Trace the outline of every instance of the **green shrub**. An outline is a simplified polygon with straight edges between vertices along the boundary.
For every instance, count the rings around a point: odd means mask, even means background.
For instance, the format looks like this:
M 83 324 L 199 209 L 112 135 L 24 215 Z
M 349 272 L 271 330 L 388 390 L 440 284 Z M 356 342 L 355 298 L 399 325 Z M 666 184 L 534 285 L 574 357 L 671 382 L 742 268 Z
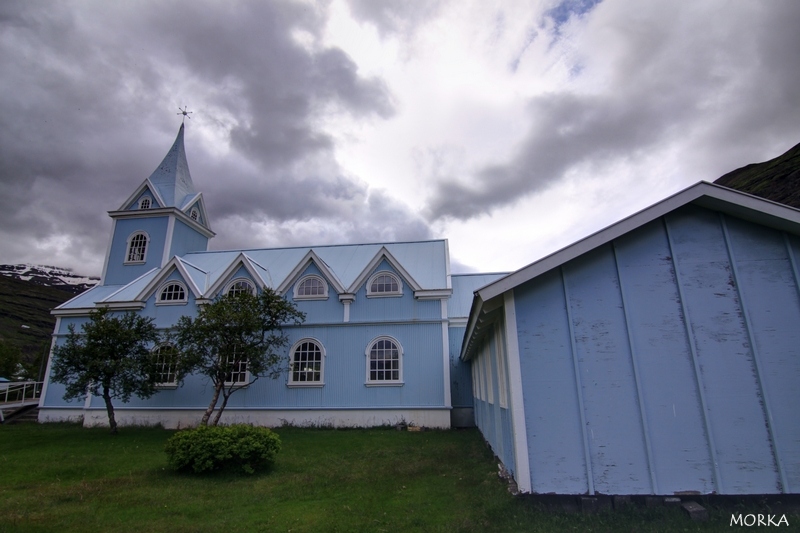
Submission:
M 169 463 L 175 470 L 202 473 L 224 469 L 239 470 L 251 474 L 272 464 L 276 455 L 281 448 L 281 444 L 279 436 L 267 428 L 244 425 L 233 425 L 229 426 L 203 426 L 178 432 L 167 441 L 165 448 Z

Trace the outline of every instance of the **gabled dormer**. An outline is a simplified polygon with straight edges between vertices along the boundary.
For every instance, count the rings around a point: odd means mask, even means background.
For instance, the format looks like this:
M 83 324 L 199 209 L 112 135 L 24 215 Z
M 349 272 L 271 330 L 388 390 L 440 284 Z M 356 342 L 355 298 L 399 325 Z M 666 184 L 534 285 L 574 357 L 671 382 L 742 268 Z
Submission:
M 208 240 L 215 235 L 211 230 L 202 194 L 195 190 L 189 171 L 184 145 L 184 128 L 182 124 L 171 148 L 155 171 L 136 188 L 117 210 L 108 212 L 114 222 L 107 254 L 101 284 L 108 285 L 121 285 L 129 282 L 151 269 L 164 267 L 172 258 L 190 252 L 208 250 Z

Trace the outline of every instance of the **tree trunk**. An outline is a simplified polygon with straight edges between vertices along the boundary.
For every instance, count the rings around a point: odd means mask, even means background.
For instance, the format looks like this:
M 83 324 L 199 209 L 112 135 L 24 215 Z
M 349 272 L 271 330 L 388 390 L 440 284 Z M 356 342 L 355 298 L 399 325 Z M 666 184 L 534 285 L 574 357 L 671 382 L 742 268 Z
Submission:
M 117 434 L 117 424 L 115 420 L 114 409 L 112 404 L 108 385 L 103 385 L 103 397 L 106 407 L 109 421 L 110 431 L 111 434 Z
M 219 397 L 223 384 L 219 383 L 215 385 L 215 389 L 213 398 L 205 412 L 201 420 L 200 424 L 206 426 L 208 425 L 208 422 L 213 412 Z
M 221 406 L 216 415 L 212 425 L 217 426 L 221 417 L 222 414 L 227 404 L 230 394 L 230 392 L 226 395 L 223 389 L 223 401 Z

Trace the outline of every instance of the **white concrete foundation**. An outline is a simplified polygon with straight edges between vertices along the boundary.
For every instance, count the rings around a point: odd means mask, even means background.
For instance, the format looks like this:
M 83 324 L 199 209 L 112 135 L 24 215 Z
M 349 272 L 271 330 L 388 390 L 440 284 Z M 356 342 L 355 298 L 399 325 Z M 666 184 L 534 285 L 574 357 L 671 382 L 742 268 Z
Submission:
M 354 409 L 298 410 L 226 409 L 221 418 L 223 424 L 245 423 L 259 426 L 274 427 L 289 425 L 304 427 L 373 427 L 403 423 L 414 426 L 441 429 L 450 429 L 450 409 Z M 116 408 L 115 417 L 119 426 L 141 425 L 146 426 L 160 425 L 168 429 L 176 429 L 197 426 L 205 410 L 197 409 L 178 410 L 174 409 L 134 409 Z M 105 409 L 53 409 L 41 408 L 39 414 L 39 422 L 79 421 L 82 417 L 84 427 L 108 426 L 108 419 Z

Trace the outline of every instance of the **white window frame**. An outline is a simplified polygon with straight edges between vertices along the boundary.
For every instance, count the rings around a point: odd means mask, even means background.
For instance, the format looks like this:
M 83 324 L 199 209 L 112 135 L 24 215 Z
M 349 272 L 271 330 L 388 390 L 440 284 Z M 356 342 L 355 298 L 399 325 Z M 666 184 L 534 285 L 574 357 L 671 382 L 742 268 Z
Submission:
M 156 305 L 185 305 L 188 301 L 188 290 L 185 284 L 176 280 L 169 280 L 159 286 L 159 287 L 156 293 Z M 172 299 L 166 300 L 162 298 L 167 288 L 174 285 L 180 287 L 183 291 L 183 299 Z
M 224 382 L 224 386 L 238 386 L 245 387 L 249 385 L 250 383 L 249 361 L 240 362 L 239 365 L 244 364 L 246 370 L 242 371 L 240 367 L 239 369 L 230 373 L 231 374 L 239 374 L 243 375 L 243 380 L 227 380 Z M 232 364 L 235 357 L 235 349 L 233 355 L 227 355 L 227 364 Z
M 500 408 L 508 409 L 507 363 L 505 356 L 505 349 L 503 336 L 504 328 L 502 322 L 498 322 L 495 326 L 495 339 L 497 363 L 498 391 Z
M 390 271 L 383 270 L 375 273 L 368 279 L 366 286 L 366 294 L 368 298 L 377 297 L 399 297 L 403 295 L 403 283 L 399 276 Z M 396 281 L 398 289 L 395 291 L 376 292 L 372 290 L 372 286 L 376 279 L 381 276 L 388 276 Z
M 403 367 L 404 351 L 402 346 L 396 338 L 386 335 L 382 335 L 373 339 L 368 343 L 365 351 L 366 361 L 366 378 L 365 385 L 369 387 L 376 386 L 401 386 L 404 384 L 403 377 Z M 386 380 L 371 379 L 371 352 L 374 346 L 381 341 L 388 341 L 393 343 L 398 351 L 398 379 Z
M 138 207 L 140 210 L 145 209 L 149 209 L 152 207 L 153 201 L 149 196 L 144 196 L 140 198 L 139 202 Z M 145 205 L 145 202 L 147 202 L 147 205 Z
M 320 387 L 324 386 L 324 375 L 326 352 L 324 345 L 316 338 L 307 337 L 299 340 L 291 347 L 290 353 L 290 359 L 289 378 L 287 384 L 288 387 Z M 316 345 L 320 352 L 320 366 L 319 373 L 320 379 L 317 381 L 295 381 L 294 377 L 295 355 L 298 349 L 305 343 L 312 343 Z
M 192 208 L 190 211 L 189 217 L 194 221 L 199 223 L 199 212 L 197 208 Z
M 158 370 L 156 372 L 160 378 L 165 372 L 161 371 L 164 366 L 168 366 L 167 375 L 172 374 L 174 380 L 170 381 L 160 381 L 156 383 L 156 388 L 163 389 L 177 388 L 177 375 L 176 373 L 177 361 L 179 354 L 176 347 L 169 343 L 163 343 L 153 348 L 151 353 L 155 359 L 155 364 Z M 166 358 L 161 356 L 161 350 L 165 348 L 175 350 L 175 360 L 167 364 L 161 360 Z
M 327 281 L 321 276 L 314 274 L 309 274 L 301 278 L 294 284 L 293 297 L 294 300 L 326 300 L 329 296 L 329 287 Z M 322 283 L 323 290 L 323 294 L 317 295 L 303 295 L 299 294 L 300 286 L 306 281 L 312 280 L 313 279 L 317 280 Z
M 225 295 L 229 295 L 236 285 L 241 283 L 246 285 L 250 287 L 250 292 L 252 295 L 256 295 L 256 288 L 254 283 L 250 279 L 246 278 L 236 278 L 229 283 L 226 287 L 224 293 Z
M 147 256 L 150 246 L 150 238 L 146 231 L 137 231 L 129 235 L 126 244 L 126 249 L 123 264 L 132 265 L 144 264 L 147 260 Z M 130 259 L 133 249 L 134 239 L 140 236 L 144 237 L 144 249 L 141 255 L 143 258 L 134 260 Z

